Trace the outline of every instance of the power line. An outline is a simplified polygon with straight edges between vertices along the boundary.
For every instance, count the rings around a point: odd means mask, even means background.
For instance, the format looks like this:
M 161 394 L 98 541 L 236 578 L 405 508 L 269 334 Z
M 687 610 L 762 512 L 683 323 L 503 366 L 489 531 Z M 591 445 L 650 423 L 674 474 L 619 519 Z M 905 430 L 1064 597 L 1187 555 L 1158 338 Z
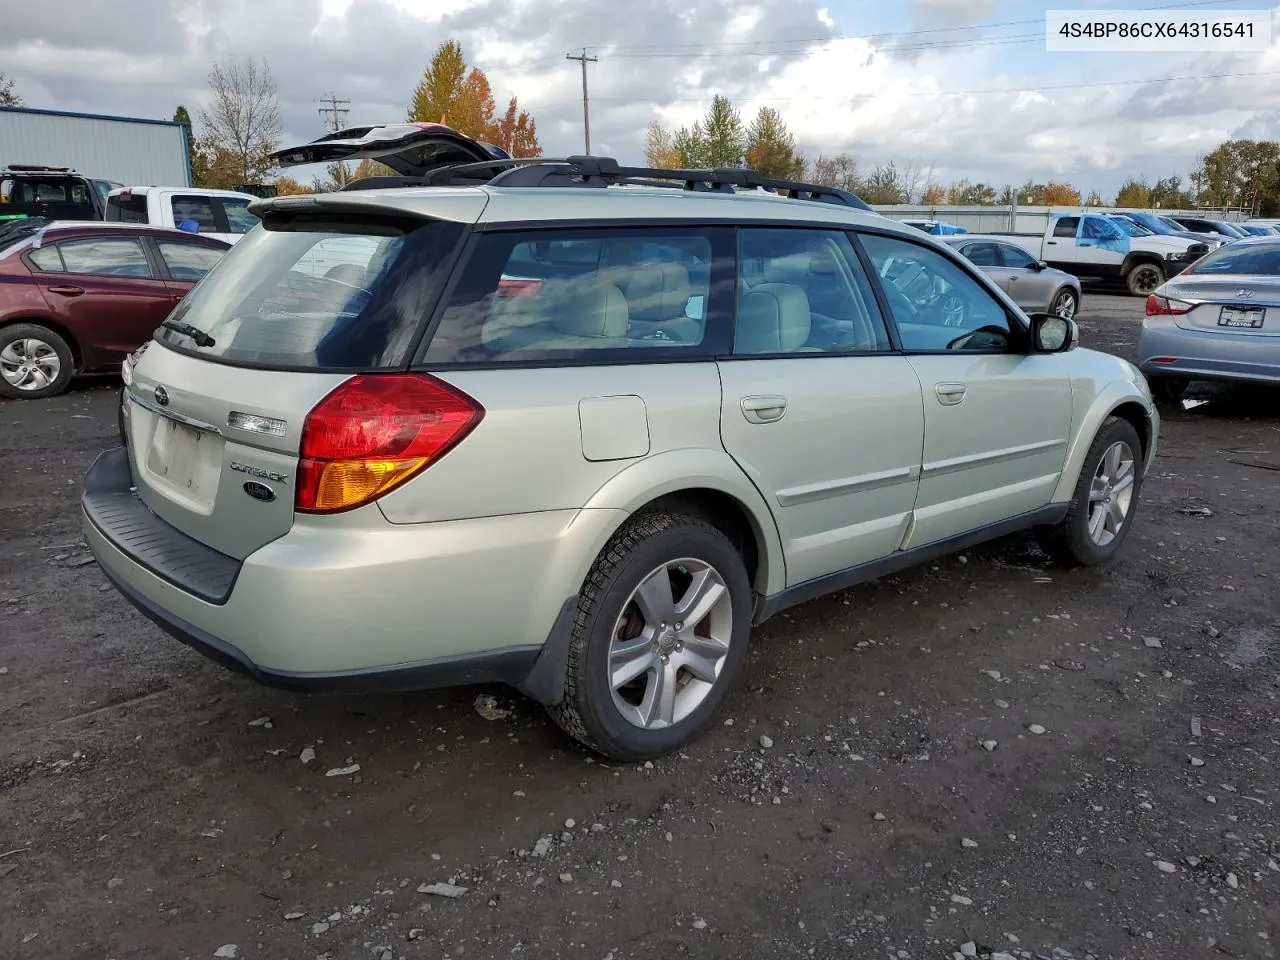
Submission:
M 326 126 L 332 132 L 338 132 L 344 128 L 346 119 L 350 109 L 351 100 L 337 98 L 335 94 L 331 92 L 327 97 L 320 100 L 321 106 L 318 111 L 321 118 L 326 120 Z
M 585 155 L 589 156 L 591 152 L 590 141 L 590 131 L 587 64 L 598 62 L 598 57 L 588 56 L 585 47 L 580 55 L 566 54 L 566 60 L 575 60 L 581 62 L 582 78 L 582 96 Z
M 816 36 L 776 40 L 764 39 L 737 41 L 724 41 L 675 44 L 649 44 L 645 45 L 609 44 L 587 45 L 586 50 L 607 50 L 612 56 L 622 56 L 621 51 L 634 50 L 675 50 L 687 48 L 698 50 L 706 50 L 722 47 L 748 46 L 771 43 L 813 43 L 852 39 L 869 41 L 943 33 L 967 32 L 998 27 L 1022 26 L 1045 23 L 1045 18 L 1037 18 L 988 22 L 969 25 L 901 31 L 885 31 L 867 34 L 848 34 L 832 33 Z M 1242 0 L 1192 0 L 1182 3 L 1130 8 L 1135 11 L 1155 12 L 1232 4 L 1238 4 Z M 1269 8 L 1251 8 L 1259 14 L 1269 13 Z
M 1211 80 L 1280 75 L 1280 70 L 1270 71 L 1226 73 L 1126 80 L 1104 81 L 1011 88 L 978 88 L 947 91 L 917 91 L 899 95 L 911 97 L 934 97 L 997 94 L 1011 94 L 1074 89 L 1170 83 L 1182 81 Z M 851 100 L 856 98 L 846 94 L 827 96 L 767 97 L 754 96 L 726 97 L 730 102 L 777 102 Z M 635 94 L 624 97 L 601 97 L 597 100 L 634 102 L 648 100 L 659 103 L 688 102 L 705 102 L 707 97 L 669 97 L 662 94 L 648 95 Z M 561 101 L 540 106 L 542 110 L 573 101 Z

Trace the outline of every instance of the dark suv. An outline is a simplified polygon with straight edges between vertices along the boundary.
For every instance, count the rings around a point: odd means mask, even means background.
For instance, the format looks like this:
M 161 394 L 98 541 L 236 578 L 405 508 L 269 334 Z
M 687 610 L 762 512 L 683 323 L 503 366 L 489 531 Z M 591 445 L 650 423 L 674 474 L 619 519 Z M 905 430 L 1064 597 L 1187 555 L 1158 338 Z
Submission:
M 53 220 L 104 220 L 106 197 L 110 191 L 123 185 L 111 181 L 86 177 L 69 168 L 35 165 L 15 165 L 0 171 L 0 221 L 28 217 L 41 217 Z

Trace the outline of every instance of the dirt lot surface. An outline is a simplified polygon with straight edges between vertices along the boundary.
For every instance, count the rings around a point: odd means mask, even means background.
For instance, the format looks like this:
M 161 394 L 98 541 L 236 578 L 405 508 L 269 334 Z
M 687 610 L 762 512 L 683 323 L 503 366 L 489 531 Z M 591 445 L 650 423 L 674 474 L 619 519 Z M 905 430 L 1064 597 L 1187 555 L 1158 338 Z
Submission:
M 1280 954 L 1280 467 L 1280 401 L 1231 391 L 1166 413 L 1161 451 L 1123 557 L 1103 572 L 1054 569 L 1026 539 L 1013 539 L 799 608 L 758 630 L 742 684 L 715 729 L 680 755 L 645 766 L 600 763 L 573 746 L 534 705 L 500 687 L 354 699 L 312 698 L 272 691 L 230 674 L 160 633 L 108 587 L 82 545 L 78 528 L 79 481 L 95 453 L 114 443 L 117 383 L 84 384 L 52 402 L 0 403 L 0 958 L 75 960 L 190 958 L 741 958 L 1113 958 L 1274 957 Z M 1141 301 L 1087 294 L 1082 319 L 1085 344 L 1130 356 L 1135 345 Z M 457 899 L 424 892 L 437 882 L 469 888 Z

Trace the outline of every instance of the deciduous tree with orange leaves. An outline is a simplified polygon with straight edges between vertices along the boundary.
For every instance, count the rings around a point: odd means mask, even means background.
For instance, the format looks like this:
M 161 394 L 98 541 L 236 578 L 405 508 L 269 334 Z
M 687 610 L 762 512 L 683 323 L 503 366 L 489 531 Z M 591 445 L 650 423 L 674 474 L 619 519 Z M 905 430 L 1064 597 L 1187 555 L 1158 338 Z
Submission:
M 461 44 L 452 40 L 439 45 L 414 93 L 408 111 L 409 121 L 442 122 L 468 136 L 497 145 L 515 157 L 537 156 L 541 152 L 534 119 L 528 112 L 520 109 L 516 97 L 511 97 L 503 114 L 499 117 L 488 76 L 476 66 L 468 70 Z

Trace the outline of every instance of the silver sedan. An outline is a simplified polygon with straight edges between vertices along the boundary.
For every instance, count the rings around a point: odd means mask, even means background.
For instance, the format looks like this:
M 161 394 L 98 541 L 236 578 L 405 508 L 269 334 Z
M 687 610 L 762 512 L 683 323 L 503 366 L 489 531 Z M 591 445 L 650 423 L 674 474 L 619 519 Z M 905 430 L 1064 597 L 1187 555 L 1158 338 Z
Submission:
M 1168 400 L 1180 396 L 1191 379 L 1280 384 L 1280 237 L 1251 237 L 1235 241 L 1209 254 L 1166 283 L 1148 298 L 1139 347 L 1139 364 L 1156 394 Z
M 1011 297 L 1025 313 L 1050 313 L 1073 319 L 1078 311 L 1081 299 L 1081 283 L 1075 276 L 1050 267 L 1036 260 L 1022 248 L 994 236 L 960 235 L 940 239 L 957 250 L 986 274 Z

